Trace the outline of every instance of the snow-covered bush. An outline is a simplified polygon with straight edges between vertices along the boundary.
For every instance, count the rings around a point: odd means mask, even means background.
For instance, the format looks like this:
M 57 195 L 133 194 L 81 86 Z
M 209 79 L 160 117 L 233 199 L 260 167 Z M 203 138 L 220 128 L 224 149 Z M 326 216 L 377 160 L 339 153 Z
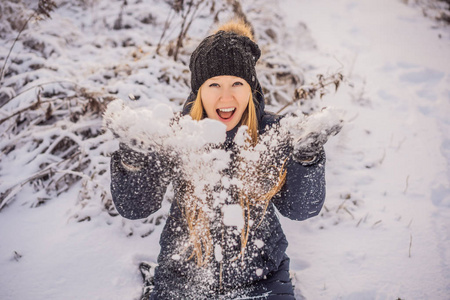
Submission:
M 257 71 L 270 108 L 275 109 L 291 102 L 297 89 L 304 84 L 302 68 L 283 51 L 283 41 L 288 34 L 279 16 L 275 14 L 272 1 L 257 1 L 243 5 L 235 0 L 185 2 L 154 0 L 150 3 L 141 1 L 99 1 L 59 1 L 48 19 L 25 23 L 35 12 L 34 1 L 1 2 L 0 7 L 1 36 L 0 59 L 5 66 L 0 88 L 0 211 L 20 195 L 22 189 L 34 188 L 35 198 L 20 200 L 32 207 L 41 205 L 72 188 L 80 188 L 79 196 L 70 218 L 79 221 L 89 220 L 102 214 L 107 220 L 117 215 L 110 196 L 109 155 L 118 148 L 118 142 L 102 126 L 102 115 L 108 103 L 116 99 L 121 99 L 135 106 L 150 106 L 163 102 L 178 112 L 189 93 L 190 76 L 188 68 L 189 55 L 198 44 L 217 24 L 235 16 L 245 18 L 254 27 L 257 40 L 263 52 Z M 123 221 L 127 234 L 148 235 L 168 210 L 162 209 L 159 213 L 141 222 Z M 91 14 L 91 18 L 79 17 Z M 310 105 L 308 110 L 319 105 Z
M 401 0 L 405 3 L 412 6 L 416 6 L 421 9 L 424 16 L 434 19 L 448 25 L 450 22 L 450 0 Z

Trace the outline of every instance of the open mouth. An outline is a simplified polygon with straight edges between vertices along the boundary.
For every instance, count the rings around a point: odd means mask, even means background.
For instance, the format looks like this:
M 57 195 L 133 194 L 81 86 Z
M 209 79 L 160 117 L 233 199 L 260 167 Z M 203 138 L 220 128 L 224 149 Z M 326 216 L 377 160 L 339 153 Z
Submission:
M 233 115 L 236 109 L 237 108 L 220 108 L 216 110 L 216 111 L 220 118 L 221 118 L 225 120 L 230 119 Z

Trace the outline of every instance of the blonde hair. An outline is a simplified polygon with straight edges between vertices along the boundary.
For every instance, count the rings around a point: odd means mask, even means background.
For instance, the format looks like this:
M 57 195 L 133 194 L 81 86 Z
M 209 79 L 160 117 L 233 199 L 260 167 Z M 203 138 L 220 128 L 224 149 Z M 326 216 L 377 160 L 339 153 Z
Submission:
M 257 229 L 260 226 L 264 219 L 266 212 L 271 200 L 281 189 L 285 183 L 287 173 L 285 164 L 287 160 L 286 158 L 278 172 L 277 181 L 271 189 L 267 192 L 262 195 L 258 195 L 253 189 L 246 190 L 244 189 L 240 191 L 240 205 L 243 211 L 244 217 L 245 225 L 241 232 L 241 250 L 238 256 L 233 259 L 234 260 L 238 259 L 240 256 L 242 260 L 244 259 L 245 251 L 248 241 L 250 230 L 252 224 L 250 223 L 251 207 L 263 207 L 261 218 L 256 226 Z M 249 178 L 255 178 L 254 173 L 253 175 L 251 171 L 248 175 L 246 170 L 240 170 L 244 181 Z
M 185 200 L 190 202 L 184 205 L 184 215 L 188 224 L 189 234 L 189 243 L 192 248 L 192 252 L 188 259 L 195 258 L 198 266 L 202 266 L 208 263 L 213 251 L 212 239 L 210 229 L 210 221 L 205 211 L 199 204 L 201 200 L 195 197 L 191 183 L 187 183 Z M 245 225 L 241 232 L 241 250 L 238 256 L 234 260 L 239 258 L 239 255 L 243 260 L 248 240 L 251 226 L 250 217 L 250 213 L 253 207 L 263 207 L 261 219 L 256 226 L 258 227 L 262 222 L 270 202 L 274 195 L 278 193 L 284 185 L 287 173 L 284 162 L 278 172 L 277 181 L 269 191 L 259 196 L 253 189 L 243 190 L 239 191 L 239 201 L 244 215 Z M 251 92 L 247 107 L 242 116 L 239 125 L 243 125 L 247 126 L 247 131 L 250 138 L 250 147 L 254 147 L 258 142 L 258 120 L 253 95 Z M 216 32 L 221 30 L 234 33 L 245 36 L 254 41 L 253 30 L 248 24 L 241 20 L 234 20 L 219 27 Z M 190 103 L 192 105 L 189 114 L 193 120 L 201 121 L 206 116 L 201 97 L 201 86 L 198 90 L 196 99 Z M 246 170 L 240 169 L 239 172 L 242 182 L 253 182 L 258 168 L 255 168 L 253 172 Z
M 191 245 L 193 249 L 189 259 L 195 258 L 198 265 L 201 266 L 207 263 L 211 255 L 213 247 L 212 240 L 209 228 L 209 220 L 206 214 L 197 204 L 185 205 L 185 215 L 188 225 Z M 242 190 L 239 194 L 240 205 L 244 214 L 245 225 L 241 232 L 241 251 L 236 259 L 240 256 L 243 260 L 251 227 L 250 220 L 251 207 L 263 205 L 263 213 L 260 221 L 257 226 L 258 227 L 263 220 L 271 199 L 279 192 L 284 185 L 287 173 L 285 166 L 285 161 L 280 169 L 275 185 L 266 193 L 262 195 L 258 195 L 254 192 L 250 193 Z M 250 146 L 255 147 L 258 141 L 258 121 L 256 112 L 256 108 L 252 93 L 249 98 L 249 103 L 241 118 L 240 125 L 247 125 L 247 130 L 250 137 Z M 199 121 L 203 119 L 205 115 L 201 97 L 201 86 L 196 98 L 193 102 L 190 112 L 191 119 Z M 243 182 L 248 181 L 247 179 L 255 176 L 255 174 L 248 174 L 246 170 L 240 170 Z M 188 191 L 191 201 L 197 202 L 192 192 Z M 193 188 L 187 190 L 193 191 Z

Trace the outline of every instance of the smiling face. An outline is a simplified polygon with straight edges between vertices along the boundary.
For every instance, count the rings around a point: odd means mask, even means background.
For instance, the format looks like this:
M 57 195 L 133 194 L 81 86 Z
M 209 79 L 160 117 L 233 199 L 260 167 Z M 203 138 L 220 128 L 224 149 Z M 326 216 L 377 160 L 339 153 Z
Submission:
M 232 76 L 216 76 L 205 81 L 201 87 L 200 91 L 203 107 L 208 117 L 209 118 L 220 121 L 226 125 L 228 131 L 238 125 L 248 105 L 251 93 L 251 89 L 248 83 L 243 78 Z

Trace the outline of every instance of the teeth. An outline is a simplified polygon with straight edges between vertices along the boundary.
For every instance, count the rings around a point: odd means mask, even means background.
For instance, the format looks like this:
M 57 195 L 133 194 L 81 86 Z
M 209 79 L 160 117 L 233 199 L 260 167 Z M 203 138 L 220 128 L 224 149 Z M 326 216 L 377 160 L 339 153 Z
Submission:
M 219 111 L 224 112 L 231 112 L 235 110 L 235 108 L 221 108 L 223 109 L 219 109 Z

